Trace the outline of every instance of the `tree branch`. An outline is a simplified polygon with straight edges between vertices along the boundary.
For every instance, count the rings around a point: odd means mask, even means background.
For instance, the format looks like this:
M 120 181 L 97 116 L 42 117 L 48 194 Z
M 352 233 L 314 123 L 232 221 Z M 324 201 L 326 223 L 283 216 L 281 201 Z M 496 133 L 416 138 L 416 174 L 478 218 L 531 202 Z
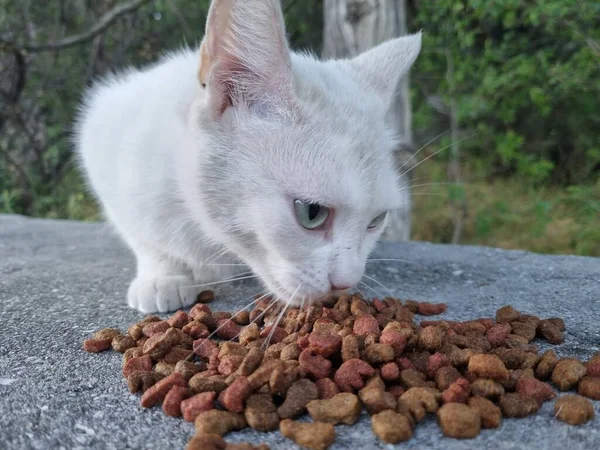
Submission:
M 87 31 L 83 33 L 70 36 L 57 41 L 43 44 L 33 45 L 25 45 L 21 46 L 15 43 L 0 40 L 0 51 L 3 47 L 10 49 L 17 49 L 31 53 L 47 51 L 53 51 L 68 48 L 82 43 L 92 39 L 103 32 L 120 17 L 137 9 L 152 0 L 134 0 L 124 3 L 118 4 L 100 18 L 98 22 Z

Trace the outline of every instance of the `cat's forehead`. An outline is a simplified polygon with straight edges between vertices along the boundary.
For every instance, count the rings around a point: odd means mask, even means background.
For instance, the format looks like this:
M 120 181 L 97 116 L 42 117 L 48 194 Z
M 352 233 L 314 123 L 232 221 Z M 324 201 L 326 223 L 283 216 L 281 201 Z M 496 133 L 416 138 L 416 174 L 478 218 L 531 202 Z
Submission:
M 262 145 L 265 167 L 277 186 L 288 195 L 332 206 L 346 207 L 362 211 L 379 211 L 392 208 L 397 197 L 397 187 L 390 153 L 380 148 L 390 143 L 376 133 L 357 135 L 339 127 L 335 129 L 327 128 L 321 123 L 310 123 L 275 133 Z

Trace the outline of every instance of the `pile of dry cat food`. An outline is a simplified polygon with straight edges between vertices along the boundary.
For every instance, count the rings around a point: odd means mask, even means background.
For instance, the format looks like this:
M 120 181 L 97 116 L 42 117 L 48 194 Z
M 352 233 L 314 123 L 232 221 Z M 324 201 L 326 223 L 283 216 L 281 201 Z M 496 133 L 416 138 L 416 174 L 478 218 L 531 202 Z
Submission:
M 268 449 L 266 445 L 226 443 L 221 436 L 248 426 L 260 431 L 278 430 L 286 437 L 309 449 L 325 450 L 335 441 L 335 424 L 355 424 L 364 409 L 370 414 L 373 433 L 384 442 L 396 443 L 410 439 L 417 424 L 429 414 L 435 414 L 443 434 L 455 438 L 474 438 L 482 428 L 497 428 L 503 418 L 522 418 L 535 413 L 543 403 L 557 397 L 551 383 L 562 392 L 577 389 L 579 395 L 564 395 L 555 402 L 555 417 L 573 426 L 592 420 L 595 410 L 587 397 L 600 401 L 600 351 L 585 363 L 573 358 L 559 359 L 552 349 L 541 353 L 532 342 L 537 336 L 557 345 L 563 341 L 564 322 L 559 318 L 541 319 L 506 306 L 496 311 L 496 317 L 460 322 L 427 319 L 415 324 L 414 316 L 444 313 L 446 305 L 388 298 L 366 301 L 359 295 L 344 295 L 320 305 L 280 312 L 268 298 L 258 300 L 252 312 L 212 312 L 207 303 L 215 299 L 212 291 L 204 291 L 190 312 L 179 311 L 165 321 L 153 315 L 131 326 L 124 335 L 117 329 L 103 329 L 84 342 L 84 349 L 93 353 L 111 348 L 123 354 L 123 375 L 131 392 L 142 392 L 141 407 L 148 408 L 162 405 L 163 413 L 195 423 L 196 434 L 187 445 L 188 450 L 231 449 Z M 307 411 L 313 422 L 295 421 Z

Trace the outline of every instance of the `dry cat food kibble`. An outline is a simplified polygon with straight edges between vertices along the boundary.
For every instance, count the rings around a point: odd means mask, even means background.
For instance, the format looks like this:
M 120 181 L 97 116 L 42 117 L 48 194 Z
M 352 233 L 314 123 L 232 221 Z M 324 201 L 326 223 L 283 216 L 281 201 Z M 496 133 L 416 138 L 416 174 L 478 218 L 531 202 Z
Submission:
M 152 315 L 129 327 L 125 334 L 113 328 L 103 329 L 84 342 L 84 351 L 97 352 L 112 349 L 123 354 L 122 374 L 131 393 L 142 393 L 141 406 L 146 408 L 161 405 L 165 414 L 195 423 L 196 435 L 188 442 L 187 450 L 223 449 L 236 450 L 269 449 L 264 445 L 226 443 L 222 436 L 247 427 L 263 432 L 277 430 L 304 448 L 324 450 L 335 441 L 335 425 L 355 425 L 364 409 L 371 417 L 372 433 L 385 443 L 398 443 L 411 439 L 415 428 L 426 416 L 436 414 L 442 433 L 453 438 L 474 438 L 482 428 L 499 428 L 502 417 L 519 418 L 535 414 L 543 403 L 555 399 L 558 390 L 577 390 L 580 395 L 566 395 L 555 401 L 556 418 L 573 426 L 593 419 L 594 409 L 589 399 L 600 399 L 600 354 L 584 362 L 571 358 L 559 359 L 553 349 L 540 353 L 533 340 L 539 337 L 554 345 L 564 341 L 564 322 L 557 318 L 541 319 L 506 306 L 498 310 L 495 317 L 466 321 L 422 320 L 417 324 L 414 317 L 443 313 L 447 306 L 388 298 L 367 302 L 360 294 L 346 295 L 307 307 L 281 312 L 269 298 L 257 299 L 254 311 L 234 313 L 213 312 L 207 304 L 215 300 L 212 291 L 203 291 L 189 313 L 180 310 L 165 320 Z M 301 421 L 307 412 L 313 423 Z

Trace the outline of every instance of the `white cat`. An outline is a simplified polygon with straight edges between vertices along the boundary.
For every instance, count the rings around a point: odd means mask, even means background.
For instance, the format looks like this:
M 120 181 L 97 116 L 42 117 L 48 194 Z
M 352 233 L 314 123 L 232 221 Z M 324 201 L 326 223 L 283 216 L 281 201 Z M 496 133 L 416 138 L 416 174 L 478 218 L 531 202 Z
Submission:
M 76 140 L 82 166 L 104 212 L 137 257 L 137 275 L 129 287 L 128 305 L 144 312 L 166 312 L 190 305 L 204 284 L 222 280 L 234 273 L 237 266 L 224 264 L 221 255 L 227 252 L 247 264 L 274 296 L 295 305 L 357 284 L 362 278 L 367 258 L 386 225 L 386 212 L 408 205 L 408 193 L 403 179 L 395 172 L 392 154 L 397 142 L 392 126 L 384 121 L 400 79 L 409 69 L 420 52 L 421 34 L 391 40 L 353 59 L 322 62 L 309 55 L 289 52 L 279 0 L 213 0 L 200 50 L 185 50 L 171 55 L 150 68 L 112 76 L 97 84 L 88 94 L 76 126 Z

